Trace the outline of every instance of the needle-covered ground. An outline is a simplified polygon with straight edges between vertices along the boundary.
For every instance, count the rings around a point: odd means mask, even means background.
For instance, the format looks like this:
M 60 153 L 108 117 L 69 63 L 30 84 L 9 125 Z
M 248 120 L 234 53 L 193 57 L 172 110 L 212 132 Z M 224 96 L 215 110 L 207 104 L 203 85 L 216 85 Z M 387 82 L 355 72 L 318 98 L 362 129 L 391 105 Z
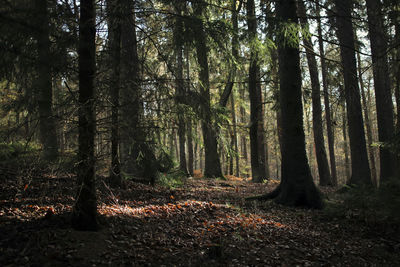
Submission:
M 79 232 L 71 229 L 68 221 L 76 190 L 74 176 L 52 175 L 48 172 L 24 172 L 1 167 L 0 216 L 0 265 L 5 266 L 352 266 L 400 266 L 400 242 L 395 231 L 373 226 L 365 222 L 355 220 L 348 216 L 334 216 L 323 211 L 289 208 L 269 202 L 245 202 L 245 197 L 270 191 L 276 186 L 276 182 L 254 184 L 244 179 L 233 177 L 222 180 L 191 178 L 178 188 L 168 189 L 159 185 L 154 187 L 138 183 L 127 182 L 125 189 L 113 189 L 107 186 L 104 178 L 97 178 L 99 222 L 102 228 L 97 232 Z

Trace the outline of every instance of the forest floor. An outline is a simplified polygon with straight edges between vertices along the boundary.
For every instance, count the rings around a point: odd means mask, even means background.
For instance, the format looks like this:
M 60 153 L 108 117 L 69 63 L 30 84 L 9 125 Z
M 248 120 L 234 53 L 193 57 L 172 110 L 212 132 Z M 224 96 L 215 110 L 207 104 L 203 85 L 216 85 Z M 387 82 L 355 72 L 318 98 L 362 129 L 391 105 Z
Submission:
M 75 177 L 31 172 L 22 178 L 11 170 L 2 168 L 0 172 L 0 266 L 7 266 L 351 266 L 400 266 L 400 241 L 396 235 L 344 217 L 332 217 L 321 211 L 284 207 L 271 202 L 245 202 L 244 197 L 271 191 L 278 183 L 254 184 L 241 178 L 229 177 L 225 180 L 190 178 L 179 188 L 169 189 L 159 186 L 153 187 L 138 183 L 128 182 L 125 189 L 110 189 L 103 178 L 98 177 L 98 207 L 101 229 L 97 232 L 80 232 L 70 229 L 69 220 L 75 189 Z M 321 189 L 329 194 L 329 190 Z

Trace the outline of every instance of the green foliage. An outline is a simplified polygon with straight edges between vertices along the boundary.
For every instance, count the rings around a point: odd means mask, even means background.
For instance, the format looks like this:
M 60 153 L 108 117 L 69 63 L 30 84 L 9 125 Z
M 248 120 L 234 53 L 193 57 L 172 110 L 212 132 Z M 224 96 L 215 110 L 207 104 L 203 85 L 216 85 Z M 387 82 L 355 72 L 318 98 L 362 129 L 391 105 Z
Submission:
M 186 178 L 185 174 L 181 171 L 179 170 L 177 170 L 175 171 L 163 173 L 160 173 L 158 179 L 158 184 L 160 184 L 162 186 L 167 188 L 172 189 L 183 186 L 184 182 Z
M 173 159 L 171 155 L 168 154 L 165 150 L 161 148 L 158 154 L 157 160 L 158 162 L 159 167 L 158 168 L 160 172 L 168 172 L 174 168 L 176 164 Z
M 34 146 L 19 142 L 16 142 L 12 143 L 0 143 L 0 161 L 5 161 L 10 160 L 21 157 L 23 155 L 34 151 L 38 149 L 34 147 Z
M 299 34 L 299 32 L 303 32 L 303 34 L 305 34 L 300 25 L 296 23 L 290 22 L 288 23 L 282 23 L 280 29 L 280 35 L 282 44 L 289 47 L 296 48 L 299 46 L 300 39 Z

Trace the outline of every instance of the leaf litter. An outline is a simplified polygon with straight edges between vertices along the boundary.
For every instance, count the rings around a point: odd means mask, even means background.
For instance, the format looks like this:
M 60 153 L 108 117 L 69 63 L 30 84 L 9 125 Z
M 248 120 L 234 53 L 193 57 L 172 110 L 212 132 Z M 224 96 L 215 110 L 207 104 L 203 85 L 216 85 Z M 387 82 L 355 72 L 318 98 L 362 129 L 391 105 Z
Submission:
M 107 186 L 104 176 L 97 179 L 99 221 L 102 228 L 97 232 L 80 232 L 72 230 L 69 225 L 69 218 L 73 204 L 75 189 L 75 180 L 72 176 L 62 177 L 39 175 L 26 181 L 8 176 L 1 178 L 0 207 L 0 261 L 2 266 L 247 266 L 346 266 L 350 265 L 365 266 L 395 266 L 400 264 L 399 241 L 385 242 L 390 238 L 372 233 L 367 227 L 349 220 L 325 220 L 322 211 L 299 209 L 281 206 L 271 202 L 245 202 L 244 197 L 264 193 L 273 189 L 278 183 L 254 184 L 245 179 L 229 176 L 224 181 L 200 178 L 188 179 L 181 188 L 167 189 L 160 186 L 152 186 L 127 181 L 125 189 L 112 189 Z

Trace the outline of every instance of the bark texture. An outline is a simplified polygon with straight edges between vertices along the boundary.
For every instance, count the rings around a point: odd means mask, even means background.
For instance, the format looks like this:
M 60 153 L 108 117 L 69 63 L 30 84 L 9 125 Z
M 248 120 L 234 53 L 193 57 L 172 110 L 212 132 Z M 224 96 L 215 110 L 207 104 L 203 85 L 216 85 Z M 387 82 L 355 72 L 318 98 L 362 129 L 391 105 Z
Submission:
M 201 101 L 202 125 L 203 138 L 204 144 L 205 158 L 204 177 L 223 177 L 218 151 L 217 136 L 212 119 L 211 109 L 209 76 L 208 57 L 208 49 L 206 43 L 206 36 L 202 19 L 203 15 L 203 10 L 207 7 L 203 1 L 197 1 L 193 3 L 195 19 L 193 23 L 193 28 L 195 36 L 195 44 L 197 60 L 200 68 L 199 78 L 200 82 Z
M 318 42 L 319 46 L 321 67 L 322 77 L 323 91 L 325 111 L 325 116 L 327 127 L 327 134 L 329 154 L 332 181 L 335 186 L 338 184 L 335 155 L 334 136 L 332 124 L 330 104 L 328 83 L 327 80 L 327 68 L 325 59 L 325 55 L 322 34 L 320 14 L 320 6 L 318 2 L 316 5 L 318 28 L 317 26 L 318 34 Z
M 325 144 L 323 131 L 321 101 L 319 76 L 317 62 L 316 60 L 312 42 L 309 36 L 308 24 L 306 10 L 305 6 L 303 1 L 298 1 L 298 11 L 301 23 L 308 33 L 303 38 L 303 42 L 306 49 L 306 54 L 309 70 L 311 80 L 312 94 L 312 118 L 315 149 L 315 153 L 317 161 L 320 185 L 323 186 L 332 186 L 333 184 L 329 169 L 329 165 L 325 148 Z
M 120 168 L 119 149 L 119 106 L 120 80 L 121 36 L 121 25 L 120 21 L 121 15 L 121 7 L 122 9 L 121 1 L 117 0 L 108 0 L 107 2 L 108 24 L 109 44 L 110 53 L 111 73 L 109 89 L 110 90 L 112 109 L 111 120 L 111 158 L 110 179 L 110 183 L 115 186 L 121 186 L 122 180 Z
M 387 51 L 387 39 L 386 32 L 383 21 L 382 10 L 382 4 L 380 0 L 366 0 L 367 11 L 368 19 L 369 35 L 371 46 L 373 68 L 374 86 L 375 90 L 376 106 L 379 142 L 388 142 L 393 136 L 395 128 L 394 127 L 394 123 L 393 106 L 388 65 Z M 380 182 L 386 181 L 395 175 L 394 155 L 387 149 L 380 147 Z
M 305 138 L 303 126 L 303 113 L 301 89 L 301 78 L 300 61 L 298 43 L 288 40 L 281 31 L 278 41 L 279 68 L 280 84 L 280 101 L 282 129 L 282 164 L 281 169 L 282 175 L 281 182 L 277 189 L 266 196 L 266 198 L 275 198 L 278 203 L 293 206 L 303 206 L 311 208 L 322 208 L 323 205 L 321 197 L 313 181 L 307 159 L 305 145 Z M 281 21 L 281 25 L 294 24 L 298 23 L 297 19 L 296 0 L 282 0 L 277 2 L 277 13 L 278 17 Z
M 250 137 L 252 180 L 254 182 L 261 182 L 269 177 L 266 176 L 265 152 L 264 123 L 263 116 L 263 112 L 262 97 L 260 79 L 260 69 L 257 48 L 255 47 L 257 38 L 257 21 L 255 13 L 255 5 L 254 0 L 248 0 L 246 5 L 247 9 L 247 17 L 250 45 L 250 55 L 249 78 L 250 113 Z
M 52 76 L 50 44 L 49 33 L 49 19 L 47 1 L 43 0 L 36 0 L 34 2 L 37 15 L 37 31 L 36 35 L 38 55 L 37 66 L 37 78 L 36 85 L 38 93 L 39 128 L 40 132 L 40 139 L 43 146 L 42 154 L 44 159 L 49 160 L 55 160 L 58 155 L 58 147 L 56 130 L 56 126 L 53 114 L 52 105 L 53 92 L 52 91 Z
M 95 161 L 94 148 L 95 126 L 95 109 L 94 105 L 95 89 L 94 85 L 95 69 L 95 36 L 96 32 L 95 25 L 95 5 L 94 0 L 81 0 L 79 28 L 79 48 L 78 52 L 79 58 L 79 137 L 78 141 L 79 145 L 78 156 L 79 160 L 78 171 L 78 190 L 75 203 L 72 214 L 72 226 L 78 230 L 97 230 L 98 226 L 97 219 L 97 202 L 95 184 Z
M 343 0 L 335 0 L 335 3 L 337 15 L 336 19 L 337 27 L 337 34 L 340 45 L 341 57 L 343 70 L 347 116 L 349 132 L 351 163 L 351 176 L 349 184 L 359 184 L 372 185 L 367 153 L 363 119 L 361 109 L 360 94 L 357 77 L 354 37 L 351 16 L 351 12 L 353 5 L 353 1 Z

